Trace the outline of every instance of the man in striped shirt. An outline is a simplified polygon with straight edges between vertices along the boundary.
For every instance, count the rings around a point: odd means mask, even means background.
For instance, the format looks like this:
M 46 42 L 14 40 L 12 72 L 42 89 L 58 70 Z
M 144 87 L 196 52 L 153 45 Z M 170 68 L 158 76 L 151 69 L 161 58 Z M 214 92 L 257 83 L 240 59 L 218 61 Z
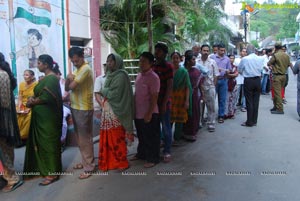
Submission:
M 160 119 L 162 126 L 162 131 L 164 138 L 164 147 L 163 151 L 164 157 L 164 162 L 171 162 L 171 154 L 172 134 L 172 130 L 170 120 L 170 116 L 171 102 L 170 98 L 172 90 L 173 84 L 173 65 L 165 60 L 168 53 L 168 46 L 161 42 L 160 42 L 155 45 L 155 55 L 156 61 L 153 67 L 153 71 L 159 76 L 160 80 L 160 88 L 158 98 L 158 103 Z

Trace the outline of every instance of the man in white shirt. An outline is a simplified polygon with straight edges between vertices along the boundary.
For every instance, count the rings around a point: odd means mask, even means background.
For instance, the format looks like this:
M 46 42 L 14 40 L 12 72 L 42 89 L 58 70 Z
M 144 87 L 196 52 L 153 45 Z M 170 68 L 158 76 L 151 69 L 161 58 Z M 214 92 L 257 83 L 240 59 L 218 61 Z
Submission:
M 104 70 L 104 75 L 99 76 L 95 79 L 94 86 L 94 114 L 96 118 L 94 120 L 94 124 L 96 124 L 100 126 L 100 122 L 102 111 L 101 104 L 99 103 L 103 102 L 103 98 L 99 93 L 104 86 L 106 78 L 106 64 L 103 64 Z
M 268 95 L 267 90 L 267 83 L 269 79 L 270 74 L 270 70 L 267 64 L 269 60 L 272 53 L 272 50 L 270 49 L 266 49 L 266 53 L 267 54 L 263 55 L 264 61 L 263 69 L 262 73 L 263 75 L 261 83 L 262 87 L 262 95 Z
M 238 105 L 241 105 L 241 110 L 242 112 L 246 112 L 246 103 L 244 93 L 244 78 L 242 74 L 239 74 L 236 78 L 237 90 L 237 94 L 238 92 L 236 103 L 238 103 Z M 240 62 L 243 57 L 247 56 L 247 53 L 246 48 L 242 48 L 240 52 L 240 57 L 235 59 L 234 64 L 234 65 L 238 66 Z
M 216 63 L 213 59 L 209 58 L 210 46 L 205 44 L 201 46 L 201 59 L 197 61 L 202 65 L 209 69 L 207 76 L 202 76 L 201 92 L 203 96 L 203 99 L 204 103 L 202 107 L 202 111 L 204 112 L 204 108 L 206 104 L 207 110 L 207 127 L 209 132 L 214 132 L 215 130 L 215 120 L 216 116 L 215 107 L 215 99 L 216 91 L 215 86 L 217 81 L 217 77 L 220 75 L 218 67 Z
M 256 55 L 255 52 L 255 48 L 254 46 L 250 44 L 247 48 L 247 52 L 248 56 L 244 57 L 241 61 L 238 67 L 238 71 L 244 76 L 244 89 L 246 101 L 247 114 L 247 118 L 246 122 L 245 122 L 240 125 L 249 127 L 256 126 L 257 122 L 258 115 L 259 101 L 261 89 L 261 82 L 260 80 L 263 63 L 263 58 Z

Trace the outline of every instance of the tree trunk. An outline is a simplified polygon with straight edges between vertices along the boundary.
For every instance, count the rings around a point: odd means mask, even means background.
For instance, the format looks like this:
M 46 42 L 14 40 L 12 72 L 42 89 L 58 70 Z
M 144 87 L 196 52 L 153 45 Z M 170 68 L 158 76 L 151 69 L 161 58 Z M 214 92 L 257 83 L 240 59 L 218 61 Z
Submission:
M 153 42 L 152 27 L 152 0 L 147 0 L 147 22 L 148 36 L 149 52 L 153 53 Z

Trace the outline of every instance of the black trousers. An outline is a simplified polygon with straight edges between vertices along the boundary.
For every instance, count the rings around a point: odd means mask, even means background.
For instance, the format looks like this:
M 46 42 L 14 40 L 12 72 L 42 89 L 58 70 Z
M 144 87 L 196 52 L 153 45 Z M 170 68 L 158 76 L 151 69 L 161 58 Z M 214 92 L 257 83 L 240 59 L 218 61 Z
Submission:
M 247 119 L 246 124 L 252 126 L 252 125 L 257 123 L 258 114 L 259 102 L 260 95 L 261 91 L 261 82 L 260 77 L 256 77 L 245 78 L 244 81 L 244 90 L 246 102 L 247 114 Z
M 269 93 L 271 91 L 271 87 L 270 76 L 267 81 L 266 89 L 266 93 Z
M 145 123 L 143 119 L 135 119 L 135 124 L 137 132 L 137 134 L 139 142 L 137 149 L 137 153 L 136 157 L 137 157 L 151 163 L 159 163 L 160 159 L 160 125 L 159 114 L 153 114 L 152 117 L 151 121 L 149 123 Z

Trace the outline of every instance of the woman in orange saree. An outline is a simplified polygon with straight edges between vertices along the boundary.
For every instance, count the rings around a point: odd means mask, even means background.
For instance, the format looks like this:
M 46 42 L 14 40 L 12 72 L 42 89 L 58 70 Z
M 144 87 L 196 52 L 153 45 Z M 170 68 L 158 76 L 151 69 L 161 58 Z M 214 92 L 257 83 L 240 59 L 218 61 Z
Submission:
M 104 99 L 97 99 L 98 103 L 102 106 L 102 111 L 100 132 L 99 157 L 99 170 L 105 171 L 115 169 L 123 170 L 128 168 L 129 164 L 127 158 L 127 152 L 126 139 L 132 142 L 133 138 L 132 131 L 133 133 L 133 93 L 130 81 L 127 72 L 124 70 L 122 58 L 116 54 L 110 54 L 107 58 L 107 62 L 108 74 L 104 86 L 99 93 Z
M 21 138 L 23 141 L 27 140 L 29 133 L 30 124 L 31 120 L 31 109 L 26 107 L 26 102 L 27 104 L 28 97 L 34 96 L 34 91 L 33 93 L 34 88 L 37 84 L 36 80 L 35 82 L 34 72 L 29 69 L 24 71 L 23 78 L 24 76 L 24 81 L 20 83 L 19 87 L 18 106 L 17 110 L 18 114 L 17 115 L 18 123 L 20 131 Z

